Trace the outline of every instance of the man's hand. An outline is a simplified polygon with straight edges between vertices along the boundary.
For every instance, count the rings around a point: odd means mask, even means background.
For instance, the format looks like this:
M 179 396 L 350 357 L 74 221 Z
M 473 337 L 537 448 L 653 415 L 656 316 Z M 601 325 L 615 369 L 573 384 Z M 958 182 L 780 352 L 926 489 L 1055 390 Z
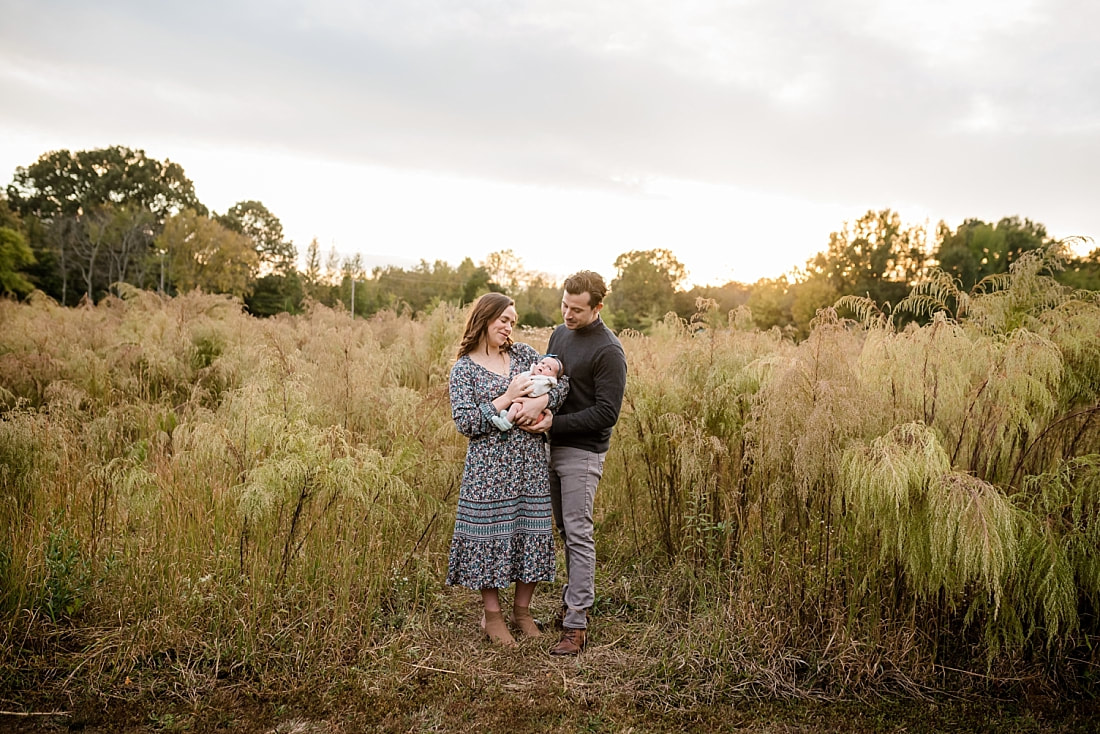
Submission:
M 522 426 L 518 426 L 523 430 L 533 433 L 547 433 L 551 428 L 553 416 L 551 411 L 545 410 L 542 419 L 541 419 L 530 425 Z
M 522 428 L 539 422 L 541 414 L 548 404 L 549 400 L 548 396 L 544 395 L 536 398 L 519 398 L 515 401 L 522 405 L 514 423 Z

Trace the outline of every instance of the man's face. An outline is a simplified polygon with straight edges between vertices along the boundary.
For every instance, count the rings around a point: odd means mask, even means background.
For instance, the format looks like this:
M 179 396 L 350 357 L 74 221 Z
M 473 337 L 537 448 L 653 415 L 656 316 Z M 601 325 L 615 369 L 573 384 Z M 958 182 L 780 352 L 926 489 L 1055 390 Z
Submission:
M 589 293 L 573 294 L 565 291 L 562 298 L 561 309 L 564 322 L 568 329 L 575 330 L 587 326 L 596 320 L 603 306 L 602 302 L 594 307 L 589 305 L 590 297 Z

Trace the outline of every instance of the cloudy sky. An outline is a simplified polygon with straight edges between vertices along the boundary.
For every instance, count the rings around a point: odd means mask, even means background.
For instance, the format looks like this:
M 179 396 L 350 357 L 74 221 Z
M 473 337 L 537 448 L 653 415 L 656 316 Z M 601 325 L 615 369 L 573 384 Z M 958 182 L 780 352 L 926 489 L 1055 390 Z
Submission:
M 458 262 L 511 248 L 528 268 L 557 276 L 588 267 L 613 277 L 615 256 L 631 250 L 668 248 L 687 266 L 692 283 L 750 282 L 787 273 L 827 246 L 828 234 L 871 209 L 894 208 L 908 224 L 1023 216 L 1045 224 L 1054 237 L 1100 235 L 1100 3 L 1084 0 L 469 0 L 195 0 L 167 3 L 144 0 L 0 0 L 0 184 L 48 150 L 127 146 L 182 165 L 206 205 L 221 213 L 237 201 L 259 199 L 276 214 L 301 252 L 315 236 L 325 252 L 362 253 L 368 263 Z

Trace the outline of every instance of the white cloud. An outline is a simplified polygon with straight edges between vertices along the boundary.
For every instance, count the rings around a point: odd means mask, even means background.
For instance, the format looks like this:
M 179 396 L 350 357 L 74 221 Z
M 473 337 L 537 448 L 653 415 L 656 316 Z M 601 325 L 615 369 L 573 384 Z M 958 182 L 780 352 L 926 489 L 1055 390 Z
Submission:
M 179 161 L 195 179 L 201 197 L 225 187 L 238 199 L 260 198 L 298 231 L 321 234 L 339 219 L 323 202 L 351 198 L 335 187 L 376 180 L 389 211 L 432 209 L 451 224 L 455 250 L 526 239 L 579 237 L 555 220 L 581 218 L 607 242 L 583 238 L 587 249 L 611 247 L 609 259 L 638 243 L 680 240 L 680 253 L 726 242 L 763 224 L 800 245 L 771 247 L 773 275 L 803 263 L 843 221 L 819 222 L 821 214 L 851 218 L 900 200 L 931 218 L 1028 216 L 1060 234 L 1096 234 L 1100 224 L 1092 200 L 1100 182 L 1100 67 L 1094 54 L 1100 7 L 1063 0 L 774 2 L 531 0 L 263 2 L 166 4 L 118 0 L 95 3 L 9 1 L 0 35 L 0 128 L 5 144 L 19 133 L 50 141 L 50 148 L 123 144 Z M 333 229 L 332 240 L 388 242 L 408 253 L 414 233 L 426 249 L 437 234 L 419 223 L 392 231 Z M 227 162 L 243 157 L 300 162 L 310 174 L 250 178 L 246 162 L 220 168 L 198 160 L 199 149 Z M 543 230 L 480 206 L 475 195 L 504 199 Z M 327 166 L 350 173 L 325 181 Z M 541 210 L 568 213 L 544 219 Z M 480 222 L 465 211 L 496 219 Z

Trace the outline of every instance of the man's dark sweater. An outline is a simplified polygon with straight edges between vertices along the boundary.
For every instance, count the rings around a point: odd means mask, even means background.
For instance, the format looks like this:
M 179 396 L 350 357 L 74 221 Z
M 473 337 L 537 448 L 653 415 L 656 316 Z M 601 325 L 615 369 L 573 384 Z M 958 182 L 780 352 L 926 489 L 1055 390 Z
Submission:
M 565 374 L 569 376 L 570 389 L 564 403 L 554 415 L 550 433 L 552 445 L 572 447 L 599 453 L 608 451 L 613 427 L 618 419 L 626 384 L 627 368 L 625 356 L 621 343 L 599 317 L 590 324 L 577 330 L 570 330 L 564 324 L 557 327 L 550 337 L 547 352 L 558 355 L 563 363 Z

